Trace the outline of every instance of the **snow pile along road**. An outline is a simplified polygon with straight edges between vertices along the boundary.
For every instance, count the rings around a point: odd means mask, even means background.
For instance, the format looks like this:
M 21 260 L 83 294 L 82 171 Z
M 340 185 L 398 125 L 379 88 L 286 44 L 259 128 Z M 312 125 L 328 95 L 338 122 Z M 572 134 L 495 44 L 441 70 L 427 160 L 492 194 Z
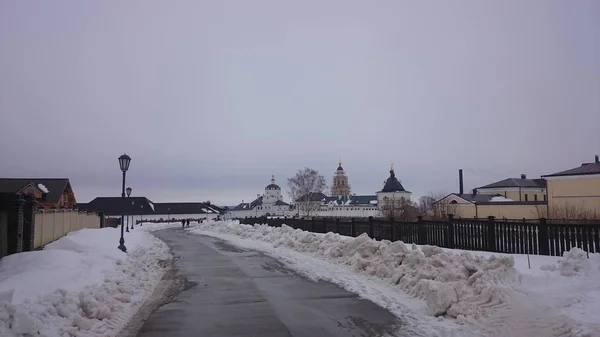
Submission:
M 479 335 L 496 336 L 593 336 L 582 330 L 574 329 L 571 320 L 551 308 L 551 304 L 535 294 L 530 294 L 518 287 L 522 277 L 514 267 L 515 262 L 512 255 L 491 255 L 486 258 L 463 252 L 454 253 L 434 246 L 408 246 L 401 242 L 375 241 L 364 234 L 356 238 L 345 237 L 334 233 L 318 234 L 297 230 L 285 225 L 279 228 L 262 225 L 241 225 L 236 222 L 210 222 L 196 226 L 190 230 L 199 234 L 220 233 L 234 235 L 247 239 L 267 242 L 276 247 L 282 247 L 324 258 L 332 262 L 350 267 L 353 271 L 387 281 L 411 296 L 425 300 L 430 314 L 434 316 L 445 316 L 455 318 L 457 323 L 472 325 Z M 510 327 L 514 322 L 516 329 Z
M 171 259 L 168 247 L 164 243 L 145 231 L 133 231 L 126 235 L 127 255 L 117 249 L 120 230 L 112 228 L 98 229 L 84 229 L 70 234 L 46 246 L 44 250 L 11 255 L 0 260 L 0 323 L 0 337 L 23 336 L 73 337 L 92 336 L 115 337 L 153 291 L 165 272 L 165 268 L 158 262 Z

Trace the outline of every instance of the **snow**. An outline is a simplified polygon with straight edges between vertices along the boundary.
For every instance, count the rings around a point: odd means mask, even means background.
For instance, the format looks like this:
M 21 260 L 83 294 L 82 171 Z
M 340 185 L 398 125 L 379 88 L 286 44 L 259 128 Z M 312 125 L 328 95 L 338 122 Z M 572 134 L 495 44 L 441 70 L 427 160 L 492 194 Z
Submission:
M 600 275 L 600 254 L 591 254 L 589 260 L 585 253 L 577 249 L 566 252 L 564 257 L 532 256 L 520 255 L 496 254 L 485 252 L 469 252 L 429 246 L 407 245 L 401 242 L 375 241 L 364 234 L 356 238 L 345 237 L 333 233 L 319 234 L 296 230 L 284 225 L 280 228 L 258 225 L 250 226 L 232 222 L 209 222 L 189 228 L 192 233 L 215 236 L 245 247 L 263 251 L 288 263 L 290 267 L 316 279 L 322 279 L 333 282 L 388 309 L 407 323 L 405 327 L 415 336 L 443 335 L 512 336 L 600 336 L 600 320 L 596 317 L 600 309 L 600 284 L 596 281 Z
M 511 202 L 515 200 L 501 196 L 495 196 L 491 198 L 490 201 L 495 202 Z
M 44 184 L 40 183 L 36 186 L 42 191 L 42 192 L 47 194 L 48 192 L 49 194 L 49 190 L 48 189 Z
M 9 255 L 0 260 L 0 336 L 7 337 L 44 336 L 53 337 L 98 336 L 107 337 L 118 336 L 120 331 L 153 291 L 165 272 L 158 262 L 171 258 L 167 245 L 145 230 L 136 230 L 125 235 L 125 243 L 129 252 L 124 253 L 117 249 L 120 230 L 113 228 L 79 230 L 45 246 L 44 250 Z

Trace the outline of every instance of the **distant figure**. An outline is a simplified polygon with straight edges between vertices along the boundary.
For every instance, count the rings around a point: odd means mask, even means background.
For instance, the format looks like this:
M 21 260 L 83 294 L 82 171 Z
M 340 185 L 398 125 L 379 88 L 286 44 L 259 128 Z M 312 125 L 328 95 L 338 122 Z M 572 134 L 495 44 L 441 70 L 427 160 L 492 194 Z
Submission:
M 182 224 L 182 228 L 185 228 L 185 219 L 183 219 L 181 220 Z
M 188 228 L 190 224 L 190 220 L 188 219 L 187 219 L 187 226 Z

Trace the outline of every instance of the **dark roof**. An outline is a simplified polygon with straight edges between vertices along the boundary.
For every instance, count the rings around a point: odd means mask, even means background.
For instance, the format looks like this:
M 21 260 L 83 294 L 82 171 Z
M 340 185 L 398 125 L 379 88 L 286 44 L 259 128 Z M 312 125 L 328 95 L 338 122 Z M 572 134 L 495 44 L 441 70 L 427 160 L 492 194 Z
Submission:
M 594 163 L 584 163 L 579 167 L 559 172 L 547 175 L 541 176 L 544 177 L 564 176 L 581 175 L 585 175 L 600 174 L 600 163 Z
M 281 200 L 277 200 L 275 203 L 275 205 L 284 206 L 289 206 L 289 204 Z
M 218 213 L 221 211 L 214 208 L 215 206 L 200 202 L 173 202 L 171 203 L 154 203 L 154 210 L 155 214 L 197 214 L 214 213 Z
M 272 183 L 268 185 L 267 185 L 265 189 L 270 190 L 276 189 L 280 189 L 280 187 L 276 184 Z
M 321 201 L 327 197 L 324 193 L 318 192 L 320 193 L 312 193 L 310 196 L 310 201 Z M 296 200 L 296 202 L 302 202 L 306 200 L 306 195 L 304 195 Z
M 127 214 L 142 215 L 155 214 L 154 205 L 151 201 L 144 197 L 126 197 L 124 202 L 122 197 L 98 197 L 86 204 L 77 204 L 78 208 L 91 212 L 102 212 L 106 215 L 120 215 L 123 211 Z
M 402 185 L 398 180 L 395 175 L 393 168 L 391 171 L 390 169 L 390 176 L 387 180 L 381 192 L 392 192 L 405 191 L 404 187 Z
M 64 191 L 69 184 L 69 179 L 65 178 L 0 178 L 0 193 L 17 193 L 26 186 L 31 183 L 39 189 L 38 184 L 42 184 L 47 188 L 48 192 L 45 199 L 45 202 L 50 203 L 58 203 Z
M 340 164 L 337 169 L 337 171 L 343 171 L 343 169 L 341 165 L 342 164 Z
M 477 189 L 496 188 L 522 187 L 537 188 L 546 188 L 546 183 L 544 179 L 532 179 L 512 178 L 508 178 L 503 180 L 499 181 L 477 188 Z
M 376 205 L 371 202 L 373 201 L 377 201 L 377 195 L 354 195 L 346 197 L 339 197 L 335 196 L 329 197 L 325 197 L 323 201 L 327 204 L 332 203 L 339 205 Z

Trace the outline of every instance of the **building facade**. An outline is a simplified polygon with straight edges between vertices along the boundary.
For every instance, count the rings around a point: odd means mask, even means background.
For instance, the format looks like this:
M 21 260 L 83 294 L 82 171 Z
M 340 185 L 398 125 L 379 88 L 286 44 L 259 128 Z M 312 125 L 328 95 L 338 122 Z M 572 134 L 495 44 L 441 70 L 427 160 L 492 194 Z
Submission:
M 542 176 L 547 182 L 548 206 L 547 217 L 552 218 L 575 218 L 600 219 L 600 160 L 597 154 L 592 163 L 584 163 L 579 167 L 543 176 Z

